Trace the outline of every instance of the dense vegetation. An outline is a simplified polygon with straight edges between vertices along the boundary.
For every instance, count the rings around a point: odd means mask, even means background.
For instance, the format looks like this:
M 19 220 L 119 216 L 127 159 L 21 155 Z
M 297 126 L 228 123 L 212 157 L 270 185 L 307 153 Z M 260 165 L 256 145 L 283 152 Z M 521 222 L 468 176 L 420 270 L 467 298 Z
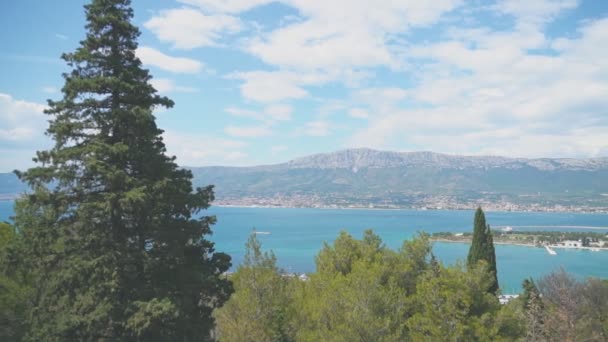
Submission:
M 317 271 L 305 281 L 281 273 L 277 268 L 273 254 L 263 254 L 253 234 L 247 245 L 247 260 L 232 277 L 236 291 L 227 304 L 216 312 L 219 338 L 224 341 L 247 341 L 246 336 L 256 336 L 256 341 L 395 341 L 418 340 L 500 340 L 523 334 L 524 328 L 509 309 L 502 310 L 495 295 L 489 293 L 493 280 L 487 271 L 487 264 L 481 263 L 467 271 L 463 266 L 444 267 L 435 260 L 426 233 L 410 241 L 405 241 L 397 252 L 386 248 L 379 237 L 367 230 L 362 240 L 357 240 L 345 232 L 341 233 L 332 246 L 326 244 L 316 258 Z
M 156 107 L 172 107 L 173 101 L 159 96 L 149 82 L 151 77 L 135 54 L 139 30 L 129 22 L 133 16 L 129 0 L 95 0 L 86 7 L 87 35 L 75 52 L 62 55 L 72 71 L 64 75 L 63 99 L 48 102 L 49 127 L 46 133 L 55 141 L 51 150 L 38 152 L 35 160 L 38 166 L 16 174 L 33 189 L 16 202 L 15 227 L 19 242 L 11 243 L 2 262 L 2 268 L 11 278 L 6 287 L 15 290 L 16 298 L 7 299 L 8 315 L 20 315 L 18 282 L 22 279 L 32 286 L 27 293 L 28 304 L 25 340 L 32 341 L 137 341 L 161 340 L 182 341 L 208 340 L 213 323 L 211 312 L 226 300 L 231 292 L 231 283 L 220 276 L 230 267 L 230 257 L 214 251 L 213 244 L 204 238 L 214 221 L 214 217 L 198 216 L 199 211 L 207 208 L 213 197 L 212 187 L 192 189 L 190 171 L 178 168 L 173 157 L 166 156 L 164 143 L 152 112 Z
M 178 168 L 173 159 L 165 155 L 165 147 L 151 111 L 158 106 L 172 107 L 171 100 L 158 96 L 135 53 L 139 31 L 130 22 L 133 15 L 129 0 L 94 0 L 87 7 L 87 36 L 76 51 L 62 56 L 73 70 L 65 76 L 62 99 L 49 102 L 50 125 L 47 132 L 55 144 L 50 150 L 37 153 L 38 166 L 17 174 L 32 190 L 16 202 L 14 224 L 0 223 L 0 341 L 13 341 L 319 341 L 576 341 L 605 341 L 608 337 L 608 282 L 595 279 L 580 282 L 563 272 L 554 273 L 538 281 L 525 280 L 523 296 L 507 305 L 499 305 L 492 235 L 480 208 L 476 214 L 474 239 L 467 265 L 444 266 L 433 256 L 428 234 L 422 233 L 396 250 L 387 249 L 379 237 L 368 230 L 360 241 L 343 231 L 332 245 L 325 244 L 316 259 L 316 271 L 303 279 L 280 271 L 273 253 L 264 252 L 253 234 L 247 243 L 245 260 L 231 276 L 224 275 L 231 265 L 229 256 L 214 251 L 213 244 L 205 239 L 215 218 L 199 215 L 213 200 L 212 187 L 192 189 L 192 172 Z
M 596 279 L 578 281 L 562 270 L 545 276 L 536 283 L 531 279 L 524 280 L 522 296 L 505 305 L 499 305 L 496 295 L 489 292 L 494 280 L 485 260 L 468 268 L 461 264 L 447 267 L 438 262 L 433 255 L 428 235 L 423 233 L 413 240 L 407 241 L 396 251 L 386 248 L 379 237 L 371 231 L 366 231 L 362 239 L 358 240 L 343 231 L 332 245 L 325 244 L 316 259 L 317 270 L 303 278 L 288 274 L 277 267 L 277 261 L 272 252 L 264 252 L 254 233 L 247 242 L 244 262 L 228 278 L 232 281 L 235 291 L 223 307 L 215 310 L 216 325 L 213 334 L 220 341 L 517 341 L 608 341 L 608 281 Z M 39 285 L 29 281 L 25 270 L 19 274 L 4 271 L 0 278 L 3 291 L 0 295 L 0 340 L 18 341 L 27 332 L 33 304 L 30 296 Z M 18 235 L 10 225 L 4 223 L 0 228 L 0 253 L 5 258 L 9 243 L 18 242 Z M 146 341 L 174 341 L 165 335 L 150 334 Z M 184 340 L 204 340 L 205 330 L 199 330 L 201 336 Z
M 248 243 L 246 260 L 231 277 L 235 287 L 235 293 L 224 306 L 216 311 L 218 337 L 223 341 L 608 341 L 608 281 L 591 279 L 581 282 L 562 271 L 555 272 L 539 280 L 538 287 L 531 279 L 523 281 L 524 293 L 506 305 L 500 305 L 492 290 L 494 275 L 488 272 L 488 264 L 482 261 L 467 268 L 462 265 L 446 267 L 433 257 L 428 235 L 422 234 L 410 241 L 405 241 L 400 249 L 395 251 L 386 248 L 378 236 L 368 230 L 360 241 L 344 232 L 330 245 L 325 245 L 316 258 L 316 271 L 305 280 L 283 273 L 276 265 L 276 260 L 272 253 L 263 253 L 255 235 L 251 236 Z

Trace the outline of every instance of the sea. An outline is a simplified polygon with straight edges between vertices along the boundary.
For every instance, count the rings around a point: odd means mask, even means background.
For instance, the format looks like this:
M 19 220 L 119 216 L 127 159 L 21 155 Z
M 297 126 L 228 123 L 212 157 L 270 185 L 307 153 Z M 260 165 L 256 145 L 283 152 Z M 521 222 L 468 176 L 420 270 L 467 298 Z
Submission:
M 245 243 L 250 234 L 255 230 L 264 250 L 271 250 L 275 253 L 280 267 L 288 273 L 305 273 L 315 271 L 315 256 L 326 242 L 331 244 L 342 230 L 360 239 L 365 229 L 371 229 L 381 237 L 386 246 L 396 249 L 420 232 L 432 233 L 446 231 L 455 232 L 472 232 L 474 212 L 467 210 L 404 210 L 281 208 L 212 207 L 203 214 L 217 216 L 217 223 L 213 227 L 213 235 L 206 237 L 215 243 L 216 250 L 232 255 L 233 270 L 241 263 L 245 249 Z M 588 277 L 608 278 L 608 251 L 600 251 L 556 249 L 557 255 L 550 255 L 542 248 L 508 245 L 496 245 L 496 252 L 499 284 L 503 293 L 520 293 L 522 280 L 530 277 L 537 279 L 562 268 L 580 279 Z M 486 212 L 487 223 L 496 227 L 512 226 L 516 230 L 559 230 L 563 231 L 582 230 L 608 233 L 608 214 L 591 213 L 519 212 Z M 469 245 L 464 243 L 434 242 L 432 251 L 446 266 L 465 261 Z M 0 201 L 0 221 L 9 220 L 13 213 L 13 201 Z M 600 227 L 596 229 L 555 228 L 564 226 Z M 520 226 L 535 226 L 535 228 L 516 228 Z

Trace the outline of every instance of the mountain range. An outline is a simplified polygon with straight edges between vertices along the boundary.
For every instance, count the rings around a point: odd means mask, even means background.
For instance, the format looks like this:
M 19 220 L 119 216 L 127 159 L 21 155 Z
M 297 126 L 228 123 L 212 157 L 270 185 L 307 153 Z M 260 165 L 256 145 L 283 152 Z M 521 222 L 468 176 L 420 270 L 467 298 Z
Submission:
M 431 207 L 469 208 L 481 204 L 496 204 L 497 208 L 509 209 L 561 207 L 576 208 L 608 208 L 608 158 L 575 159 L 571 158 L 543 158 L 533 159 L 490 156 L 463 156 L 426 152 L 393 152 L 360 148 L 307 156 L 279 164 L 245 167 L 210 166 L 204 167 L 188 167 L 193 173 L 195 186 L 215 184 L 217 204 L 295 206 L 314 207 L 320 206 Z M 0 174 L 0 197 L 7 197 L 23 191 L 23 187 L 12 174 Z

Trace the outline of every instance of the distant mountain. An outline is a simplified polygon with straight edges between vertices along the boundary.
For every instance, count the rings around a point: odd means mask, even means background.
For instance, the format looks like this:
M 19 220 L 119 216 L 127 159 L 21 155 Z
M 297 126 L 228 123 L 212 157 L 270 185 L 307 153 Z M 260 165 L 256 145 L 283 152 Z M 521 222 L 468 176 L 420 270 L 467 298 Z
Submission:
M 574 159 L 556 159 L 548 158 L 532 159 L 489 156 L 465 156 L 449 155 L 430 152 L 395 152 L 366 149 L 350 149 L 332 153 L 318 154 L 295 159 L 281 164 L 246 167 L 191 167 L 196 186 L 215 184 L 217 203 L 248 205 L 331 206 L 437 207 L 468 208 L 479 204 L 494 205 L 499 209 L 549 208 L 559 206 L 594 208 L 608 207 L 608 158 Z M 0 196 L 22 192 L 24 188 L 13 175 L 0 174 Z
M 458 156 L 427 152 L 395 152 L 366 149 L 350 149 L 332 153 L 318 154 L 296 159 L 282 164 L 250 167 L 208 167 L 192 168 L 196 185 L 215 184 L 218 202 L 228 204 L 254 204 L 308 206 L 325 206 L 336 204 L 343 206 L 434 207 L 468 208 L 478 204 L 497 203 L 496 209 L 520 209 L 528 207 L 579 206 L 590 208 L 608 206 L 608 158 L 578 159 L 532 159 L 489 156 Z
M 289 168 L 351 169 L 372 168 L 417 167 L 428 167 L 448 169 L 483 168 L 499 168 L 518 169 L 529 167 L 545 171 L 556 170 L 589 170 L 608 169 L 608 158 L 578 159 L 571 159 L 567 158 L 555 159 L 546 158 L 538 159 L 511 158 L 491 156 L 463 156 L 451 155 L 429 152 L 402 152 L 380 151 L 364 148 L 349 149 L 331 153 L 313 155 L 293 160 L 283 165 Z

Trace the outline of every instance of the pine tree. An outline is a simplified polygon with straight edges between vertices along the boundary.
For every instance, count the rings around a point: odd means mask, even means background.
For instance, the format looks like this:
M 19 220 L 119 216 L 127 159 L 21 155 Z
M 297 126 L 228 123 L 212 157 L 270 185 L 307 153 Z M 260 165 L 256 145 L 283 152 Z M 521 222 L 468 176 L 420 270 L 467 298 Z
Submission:
M 131 22 L 133 15 L 129 0 L 94 0 L 86 6 L 87 34 L 76 51 L 62 56 L 72 70 L 64 76 L 63 99 L 49 102 L 47 113 L 51 118 L 47 133 L 55 142 L 50 150 L 38 152 L 34 161 L 40 165 L 16 174 L 34 190 L 17 203 L 16 224 L 30 242 L 21 253 L 25 262 L 34 268 L 38 279 L 31 322 L 30 340 L 61 341 L 153 341 L 157 340 L 188 341 L 208 340 L 213 326 L 212 311 L 226 300 L 231 290 L 230 283 L 220 276 L 230 267 L 230 257 L 214 251 L 213 243 L 205 239 L 216 218 L 198 215 L 213 199 L 213 187 L 192 189 L 192 172 L 177 167 L 174 157 L 168 157 L 161 135 L 163 131 L 156 126 L 153 110 L 158 107 L 172 108 L 172 100 L 158 95 L 150 83 L 151 76 L 135 55 L 139 31 Z
M 480 206 L 476 211 L 474 221 L 474 227 L 473 236 L 467 259 L 468 268 L 475 267 L 480 260 L 484 260 L 488 266 L 487 266 L 492 278 L 488 291 L 495 294 L 498 290 L 496 259 L 492 233 L 489 225 L 486 224 L 485 214 Z
M 29 294 L 29 285 L 22 275 L 18 270 L 7 268 L 10 263 L 7 257 L 12 246 L 16 245 L 20 242 L 18 233 L 13 226 L 5 222 L 0 222 L 0 341 L 20 341 L 27 328 L 26 315 L 27 311 Z
M 250 236 L 246 244 L 246 251 L 243 262 L 231 277 L 236 290 L 228 302 L 214 313 L 217 323 L 217 336 L 222 342 L 241 341 L 252 341 L 261 342 L 282 341 L 286 342 L 293 340 L 291 325 L 289 321 L 290 316 L 288 310 L 291 303 L 289 282 L 301 282 L 296 278 L 286 277 L 276 265 L 277 260 L 273 252 L 262 252 L 262 247 L 254 232 Z
M 545 341 L 546 337 L 544 331 L 544 319 L 545 315 L 544 306 L 539 291 L 532 278 L 524 280 L 522 286 L 524 291 L 521 297 L 525 312 L 526 322 L 526 341 Z

